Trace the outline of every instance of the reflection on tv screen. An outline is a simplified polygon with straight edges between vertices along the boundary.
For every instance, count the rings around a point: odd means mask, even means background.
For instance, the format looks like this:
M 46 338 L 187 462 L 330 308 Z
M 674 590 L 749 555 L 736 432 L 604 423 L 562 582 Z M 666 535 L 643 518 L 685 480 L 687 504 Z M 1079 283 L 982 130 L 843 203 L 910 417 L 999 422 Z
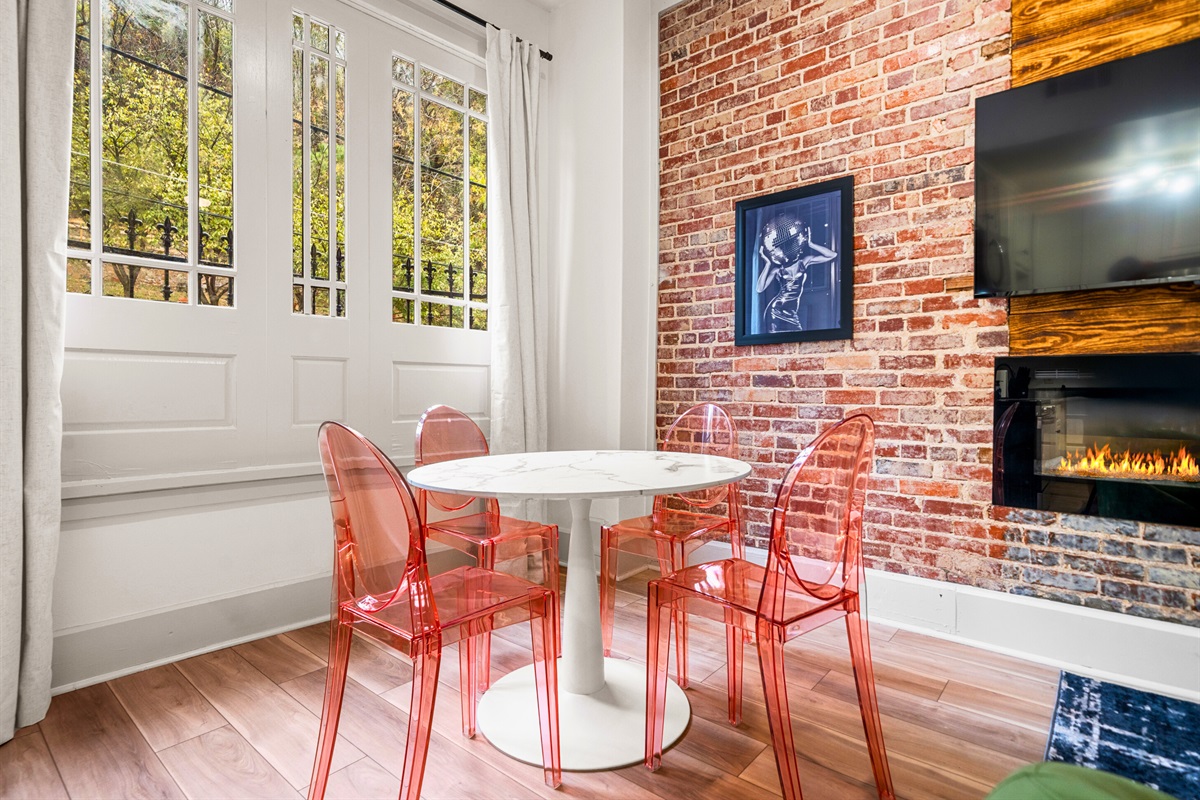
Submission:
M 1013 295 L 1143 283 L 1200 280 L 1200 42 L 1192 42 L 979 99 L 977 113 L 976 190 L 976 295 Z

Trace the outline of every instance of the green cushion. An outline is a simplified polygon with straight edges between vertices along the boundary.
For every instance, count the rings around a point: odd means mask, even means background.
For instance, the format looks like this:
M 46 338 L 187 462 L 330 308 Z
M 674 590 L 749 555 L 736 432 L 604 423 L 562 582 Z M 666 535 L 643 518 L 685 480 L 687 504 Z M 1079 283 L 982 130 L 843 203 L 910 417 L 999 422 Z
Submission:
M 989 794 L 985 800 L 1175 800 L 1171 796 L 1112 773 L 1059 762 L 1045 762 L 1025 766 L 1012 773 Z

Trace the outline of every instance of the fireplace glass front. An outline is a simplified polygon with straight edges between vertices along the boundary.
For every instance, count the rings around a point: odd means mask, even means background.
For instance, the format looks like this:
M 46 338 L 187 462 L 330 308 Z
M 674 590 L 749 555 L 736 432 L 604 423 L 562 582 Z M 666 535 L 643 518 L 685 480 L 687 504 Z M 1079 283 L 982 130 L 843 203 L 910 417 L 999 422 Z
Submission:
M 996 358 L 993 502 L 999 505 L 1195 527 L 1200 525 L 1200 354 L 1149 354 L 1141 355 Z

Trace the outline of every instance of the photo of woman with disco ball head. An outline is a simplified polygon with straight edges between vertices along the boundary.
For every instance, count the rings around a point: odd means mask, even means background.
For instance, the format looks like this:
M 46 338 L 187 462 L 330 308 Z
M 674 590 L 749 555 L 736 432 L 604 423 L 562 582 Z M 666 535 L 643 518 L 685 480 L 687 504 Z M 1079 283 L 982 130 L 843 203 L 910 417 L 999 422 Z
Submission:
M 763 313 L 762 330 L 772 333 L 805 330 L 799 312 L 799 304 L 812 266 L 829 263 L 837 258 L 837 253 L 833 250 L 813 242 L 810 226 L 793 211 L 784 210 L 766 221 L 762 226 L 756 291 L 761 295 L 775 294 L 767 303 Z
M 853 176 L 847 176 L 737 201 L 735 208 L 735 298 L 734 343 L 739 345 L 847 339 L 853 337 Z

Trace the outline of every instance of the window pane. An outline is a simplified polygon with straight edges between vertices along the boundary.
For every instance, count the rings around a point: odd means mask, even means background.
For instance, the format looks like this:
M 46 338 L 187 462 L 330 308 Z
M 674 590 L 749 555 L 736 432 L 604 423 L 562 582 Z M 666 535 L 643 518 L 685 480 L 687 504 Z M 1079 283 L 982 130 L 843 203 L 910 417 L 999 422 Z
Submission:
M 90 217 L 91 213 L 91 134 L 90 117 L 91 87 L 91 56 L 89 0 L 77 0 L 77 19 L 72 120 L 69 207 L 68 216 L 68 243 L 70 247 L 89 248 L 91 241 Z
M 310 43 L 312 47 L 326 53 L 329 53 L 329 28 L 313 20 L 310 24 Z
M 198 56 L 199 63 L 198 116 L 198 190 L 199 260 L 205 264 L 233 265 L 233 134 L 232 25 L 229 21 L 211 14 L 200 12 L 199 17 Z
M 414 247 L 414 186 L 413 165 L 393 158 L 393 289 L 410 291 L 414 288 L 413 279 Z
M 486 301 L 488 292 L 487 283 L 487 236 L 486 187 L 472 185 L 470 191 L 470 232 L 469 253 L 470 275 L 470 295 L 472 300 Z
M 66 291 L 70 293 L 91 294 L 91 266 L 90 261 L 82 259 L 67 258 Z
M 460 105 L 464 104 L 465 86 L 425 67 L 421 67 L 421 89 L 430 94 Z
M 213 7 L 229 12 L 233 12 L 233 0 L 203 0 L 201 1 Z
M 103 295 L 108 296 L 172 302 L 184 304 L 188 303 L 188 272 L 182 271 L 103 263 Z
M 233 297 L 233 287 L 234 279 L 229 276 L 222 276 L 206 274 L 199 274 L 197 280 L 198 303 L 202 305 L 223 306 L 230 307 L 234 306 Z
M 345 262 L 345 165 L 345 67 L 337 64 L 335 68 L 336 148 L 335 174 L 336 254 L 336 281 L 346 281 Z
M 329 316 L 329 289 L 325 287 L 311 287 L 311 300 L 312 314 L 320 316 Z
M 310 61 L 310 184 L 309 188 L 310 208 L 309 220 L 310 228 L 310 275 L 315 278 L 329 279 L 329 153 L 328 60 L 314 55 Z
M 414 65 L 411 61 L 397 56 L 393 56 L 393 80 L 411 86 L 415 84 L 415 77 Z
M 292 248 L 293 276 L 304 277 L 304 199 L 303 118 L 304 90 L 303 72 L 304 60 L 302 51 L 296 48 L 293 52 L 293 102 L 292 107 L 293 123 L 292 196 L 293 200 L 292 217 Z
M 301 44 L 304 40 L 304 15 L 293 13 L 293 41 Z
M 442 175 L 426 170 L 421 174 L 421 233 L 424 245 L 427 240 L 432 246 L 438 243 L 460 247 L 463 242 L 463 182 L 458 179 Z
M 440 172 L 459 177 L 463 176 L 464 136 L 463 126 L 464 114 L 434 101 L 421 100 L 421 156 L 422 164 Z
M 481 120 L 472 117 L 469 121 L 469 180 L 474 184 L 487 185 L 487 124 Z
M 487 310 L 483 309 L 471 309 L 470 314 L 470 326 L 472 330 L 487 330 Z
M 304 313 L 304 286 L 299 284 L 293 284 L 293 313 L 301 314 Z
M 345 304 L 345 289 L 337 289 L 336 294 L 336 301 L 335 316 L 339 317 L 343 317 L 346 315 Z
M 469 89 L 469 106 L 471 110 L 477 113 L 483 114 L 487 114 L 487 97 L 485 93 L 473 89 Z
M 335 46 L 334 53 L 337 58 L 341 59 L 345 59 L 346 55 L 345 40 L 345 33 L 339 30 L 335 30 Z
M 393 322 L 399 323 L 412 324 L 414 321 L 414 300 L 407 298 L 402 298 L 394 297 L 392 301 L 393 312 L 392 314 Z
M 412 93 L 396 88 L 393 92 L 393 200 L 392 217 L 393 289 L 411 291 L 414 287 L 414 246 L 415 200 L 413 156 L 415 147 L 413 111 L 414 103 Z
M 463 328 L 463 308 L 459 306 L 425 302 L 421 304 L 422 310 L 422 323 L 429 326 L 459 328 Z
M 104 249 L 181 260 L 187 255 L 188 105 L 187 101 L 188 23 L 187 7 L 173 0 L 108 0 L 105 7 L 104 28 L 105 45 L 102 88 L 102 138 L 104 202 L 105 206 Z

